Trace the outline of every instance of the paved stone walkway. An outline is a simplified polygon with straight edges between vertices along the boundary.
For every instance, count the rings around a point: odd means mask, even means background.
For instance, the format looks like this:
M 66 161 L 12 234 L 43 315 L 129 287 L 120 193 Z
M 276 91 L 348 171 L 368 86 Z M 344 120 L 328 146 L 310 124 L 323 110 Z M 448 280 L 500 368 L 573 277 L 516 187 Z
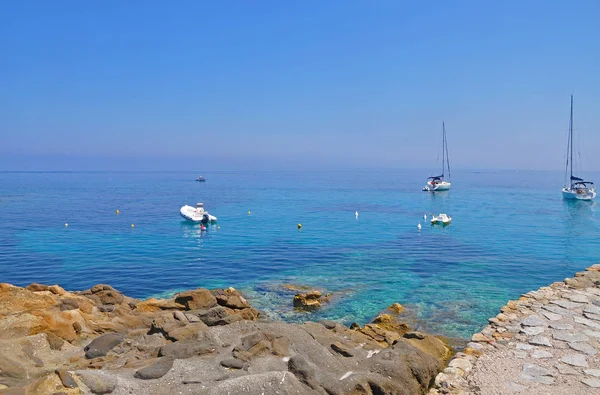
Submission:
M 489 324 L 480 332 L 474 335 L 464 351 L 457 354 L 445 370 L 436 377 L 435 387 L 429 394 L 551 394 L 555 395 L 600 394 L 600 264 L 596 264 L 568 279 L 526 294 L 516 301 L 509 301 L 497 316 L 489 319 Z

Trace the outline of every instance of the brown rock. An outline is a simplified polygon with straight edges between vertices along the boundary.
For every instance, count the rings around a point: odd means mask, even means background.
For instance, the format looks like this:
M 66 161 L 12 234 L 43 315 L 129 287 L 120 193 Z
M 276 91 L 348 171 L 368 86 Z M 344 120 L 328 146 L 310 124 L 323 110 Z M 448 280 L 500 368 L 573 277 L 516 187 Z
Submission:
M 204 332 L 209 327 L 201 321 L 196 323 L 191 323 L 185 326 L 174 329 L 169 331 L 167 338 L 173 341 L 185 341 L 190 340 L 197 339 L 200 333 Z
M 56 373 L 60 379 L 64 387 L 69 388 L 77 388 L 78 386 L 77 384 L 70 373 L 70 372 L 60 369 L 62 370 L 56 370 L 55 374 Z
M 321 303 L 322 293 L 318 291 L 313 291 L 303 294 L 295 294 L 293 302 L 294 307 L 299 309 L 310 310 L 315 309 L 321 307 Z
M 427 354 L 432 355 L 435 359 L 444 361 L 444 363 L 448 360 L 451 354 L 451 350 L 439 339 L 433 336 L 419 332 L 410 332 L 409 336 L 404 336 L 403 341 L 417 348 Z
M 209 309 L 217 305 L 217 301 L 215 297 L 206 289 L 201 288 L 191 291 L 183 292 L 176 295 L 175 299 L 175 303 L 179 304 L 184 305 L 186 310 Z
M 51 350 L 60 350 L 64 344 L 64 340 L 55 335 L 54 333 L 49 332 L 45 334 Z
M 26 287 L 24 288 L 27 290 L 33 292 L 39 292 L 48 291 L 48 286 L 46 285 L 36 283 L 32 283 Z
M 162 333 L 166 338 L 171 339 L 170 332 L 183 327 L 187 324 L 175 319 L 171 313 L 165 312 L 160 315 L 153 320 L 151 324 L 151 328 L 148 334 L 158 333 Z
M 57 285 L 53 285 L 48 287 L 48 291 L 56 295 L 60 295 L 61 296 L 66 294 L 67 292 L 61 287 Z
M 403 311 L 403 307 L 401 304 L 397 303 L 393 303 L 388 309 L 393 312 L 398 314 L 402 312 Z
M 175 298 L 169 299 L 161 299 L 151 298 L 142 302 L 138 302 L 135 306 L 136 311 L 143 312 L 154 312 L 162 310 L 185 310 L 186 306 L 175 302 Z
M 374 319 L 373 323 L 382 328 L 388 331 L 395 332 L 401 335 L 403 335 L 410 330 L 409 326 L 405 323 L 397 322 L 396 319 L 389 314 L 381 314 Z

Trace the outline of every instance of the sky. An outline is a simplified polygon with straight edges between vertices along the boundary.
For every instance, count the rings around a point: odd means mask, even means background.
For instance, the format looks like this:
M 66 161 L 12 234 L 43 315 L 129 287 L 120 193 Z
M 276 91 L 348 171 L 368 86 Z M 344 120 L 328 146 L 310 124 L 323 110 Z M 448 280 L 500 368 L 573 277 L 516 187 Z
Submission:
M 213 170 L 249 170 L 437 167 L 443 120 L 446 124 L 451 165 L 460 169 L 564 169 L 569 119 L 569 95 L 574 94 L 576 147 L 581 147 L 582 169 L 600 170 L 600 2 L 596 0 L 416 1 L 176 1 L 0 1 L 0 170 L 188 170 L 198 168 Z

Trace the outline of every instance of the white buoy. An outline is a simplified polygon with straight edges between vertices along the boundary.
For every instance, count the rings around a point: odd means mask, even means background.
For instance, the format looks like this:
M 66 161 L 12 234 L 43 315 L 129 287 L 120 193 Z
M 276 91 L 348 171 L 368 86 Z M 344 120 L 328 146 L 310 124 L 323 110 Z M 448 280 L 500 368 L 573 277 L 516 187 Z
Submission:
M 420 231 L 421 228 L 421 225 L 419 222 L 417 227 Z
M 357 210 L 355 213 L 355 217 L 358 218 L 359 214 Z
M 427 215 L 425 214 L 423 216 L 425 222 L 427 219 Z
M 68 223 L 65 223 L 64 226 L 67 227 L 68 227 Z

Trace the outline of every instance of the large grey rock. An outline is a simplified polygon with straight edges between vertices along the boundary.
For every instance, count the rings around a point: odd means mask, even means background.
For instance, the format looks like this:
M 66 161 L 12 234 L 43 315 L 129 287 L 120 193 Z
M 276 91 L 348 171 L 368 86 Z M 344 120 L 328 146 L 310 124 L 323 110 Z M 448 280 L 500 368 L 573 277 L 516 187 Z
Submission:
M 586 313 L 595 314 L 599 314 L 600 316 L 600 306 L 592 305 L 588 305 L 584 308 L 583 312 Z
M 561 318 L 565 318 L 561 315 L 557 314 L 547 311 L 541 311 L 541 314 L 546 318 L 551 321 L 557 321 L 563 319 Z
M 105 394 L 113 392 L 117 386 L 117 378 L 113 376 L 102 371 L 78 371 L 76 373 L 84 384 L 88 387 L 93 394 Z
M 551 323 L 550 326 L 550 328 L 558 330 L 573 330 L 574 326 L 570 324 L 560 323 Z
M 599 331 L 585 330 L 584 329 L 583 334 L 584 334 L 590 337 L 591 337 L 595 338 L 600 339 L 600 333 Z
M 242 319 L 239 315 L 235 314 L 229 315 L 227 311 L 223 306 L 217 306 L 210 309 L 205 313 L 200 315 L 199 317 L 205 324 L 209 326 L 222 325 L 226 325 Z
M 581 367 L 587 368 L 589 366 L 586 359 L 584 355 L 578 354 L 570 354 L 563 356 L 561 359 L 562 362 L 572 366 Z
M 590 387 L 595 388 L 600 388 L 600 379 L 592 378 L 586 378 L 582 380 L 582 382 Z
M 547 326 L 547 322 L 541 319 L 539 316 L 532 315 L 527 317 L 521 322 L 521 326 L 528 327 L 532 327 Z
M 517 350 L 522 350 L 526 351 L 533 350 L 535 347 L 529 344 L 519 343 L 517 343 L 515 347 L 516 347 Z
M 600 369 L 586 369 L 588 370 L 584 370 L 584 373 L 588 375 L 596 377 L 600 377 Z
M 175 359 L 182 359 L 189 358 L 193 356 L 201 355 L 211 353 L 215 351 L 215 347 L 211 343 L 207 342 L 193 341 L 187 342 L 180 342 L 172 343 L 165 345 L 160 348 L 158 356 L 161 357 L 165 356 L 168 357 L 172 357 Z
M 526 363 L 523 367 L 522 373 L 526 375 L 533 376 L 553 376 L 552 372 L 549 370 L 540 366 L 534 364 Z
M 157 379 L 167 374 L 172 367 L 174 361 L 173 357 L 162 357 L 156 362 L 144 368 L 140 369 L 135 373 L 134 377 L 145 380 L 153 379 Z
M 598 353 L 597 349 L 590 344 L 586 342 L 571 342 L 573 343 L 568 343 L 569 347 L 575 350 L 591 356 L 595 355 Z
M 584 295 L 576 293 L 575 293 L 573 294 L 572 294 L 567 297 L 570 301 L 578 303 L 589 303 L 589 299 Z
M 545 328 L 541 327 L 528 327 L 526 326 L 522 328 L 520 332 L 528 336 L 535 336 L 539 335 L 545 331 Z
M 316 389 L 319 387 L 318 383 L 316 379 L 316 371 L 315 367 L 307 362 L 303 356 L 299 355 L 294 355 L 296 356 L 292 356 L 288 362 L 288 370 L 295 375 L 298 380 L 306 385 L 311 388 Z
M 86 358 L 90 359 L 95 358 L 106 356 L 109 351 L 111 350 L 123 341 L 124 337 L 122 334 L 114 333 L 108 333 L 94 339 L 89 345 L 84 348 Z
M 543 304 L 542 309 L 562 316 L 572 316 L 574 313 L 568 310 L 552 304 L 547 304 L 549 305 L 544 305 Z
M 589 319 L 592 320 L 596 321 L 600 321 L 600 316 L 599 314 L 595 314 L 589 313 L 586 312 L 585 314 L 584 312 L 584 316 Z
M 238 369 L 244 369 L 247 365 L 246 363 L 238 359 L 233 358 L 230 358 L 220 361 L 220 365 L 227 368 Z
M 589 338 L 581 333 L 573 334 L 562 331 L 558 331 L 553 333 L 553 337 L 554 339 L 563 341 L 568 342 L 580 342 L 587 341 Z
M 573 319 L 575 322 L 580 323 L 591 328 L 596 329 L 600 329 L 600 323 L 595 322 L 592 320 L 587 319 L 579 316 L 574 316 Z
M 549 347 L 553 347 L 549 339 L 543 336 L 536 336 L 529 341 L 529 343 L 533 345 L 537 345 Z
M 223 381 L 219 381 L 205 390 L 202 394 L 211 395 L 235 394 L 262 395 L 290 395 L 294 394 L 311 395 L 322 395 L 323 391 L 317 391 L 307 387 L 299 382 L 295 376 L 289 372 L 281 371 L 271 371 L 264 373 L 245 375 L 228 379 Z
M 562 299 L 558 299 L 560 300 L 554 300 L 549 302 L 568 310 L 575 309 L 581 307 L 581 304 L 564 300 Z
M 553 354 L 545 350 L 535 350 L 532 354 L 532 358 L 537 359 L 541 359 L 552 358 L 553 356 Z

